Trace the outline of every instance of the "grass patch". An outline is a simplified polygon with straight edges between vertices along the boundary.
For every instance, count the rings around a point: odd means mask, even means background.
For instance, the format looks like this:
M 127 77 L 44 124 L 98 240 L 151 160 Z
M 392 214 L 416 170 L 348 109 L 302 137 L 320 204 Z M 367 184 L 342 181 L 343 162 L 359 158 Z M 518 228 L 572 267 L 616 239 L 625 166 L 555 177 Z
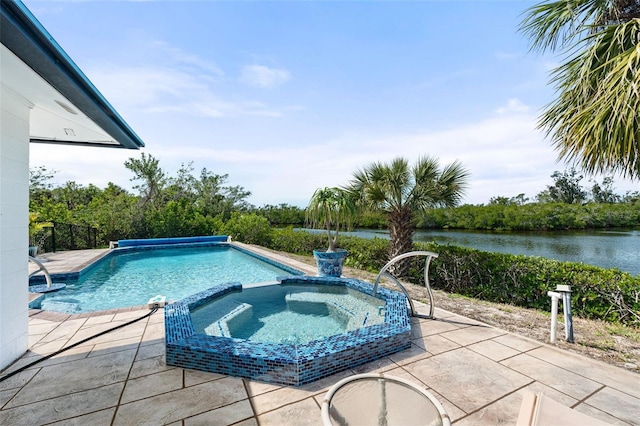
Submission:
M 635 342 L 640 342 L 640 329 L 633 327 L 626 326 L 618 324 L 606 324 L 606 331 L 611 334 L 627 338 Z
M 452 299 L 473 300 L 477 300 L 470 297 L 455 293 L 447 293 L 446 296 L 447 298 Z
M 614 340 L 604 339 L 606 340 L 602 340 L 583 342 L 578 342 L 583 346 L 590 347 L 606 351 L 611 351 L 615 350 L 615 342 Z

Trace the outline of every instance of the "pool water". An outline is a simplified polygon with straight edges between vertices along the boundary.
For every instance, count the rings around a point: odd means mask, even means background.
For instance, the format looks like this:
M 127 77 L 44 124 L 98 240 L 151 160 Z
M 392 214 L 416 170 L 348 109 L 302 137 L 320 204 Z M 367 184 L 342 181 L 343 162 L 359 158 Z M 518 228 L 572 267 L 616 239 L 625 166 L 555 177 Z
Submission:
M 255 288 L 246 288 L 239 292 L 231 293 L 191 311 L 191 318 L 196 333 L 268 343 L 303 344 L 319 339 L 355 330 L 367 326 L 384 323 L 385 301 L 343 286 L 321 285 L 272 285 Z
M 79 279 L 63 280 L 67 285 L 63 290 L 46 294 L 33 308 L 72 314 L 143 305 L 152 297 L 159 295 L 165 296 L 167 301 L 178 300 L 216 285 L 228 282 L 255 283 L 275 281 L 277 277 L 292 274 L 293 270 L 284 266 L 279 267 L 229 246 L 192 246 L 148 249 L 129 249 L 116 251 L 100 261 L 85 274 L 80 274 Z

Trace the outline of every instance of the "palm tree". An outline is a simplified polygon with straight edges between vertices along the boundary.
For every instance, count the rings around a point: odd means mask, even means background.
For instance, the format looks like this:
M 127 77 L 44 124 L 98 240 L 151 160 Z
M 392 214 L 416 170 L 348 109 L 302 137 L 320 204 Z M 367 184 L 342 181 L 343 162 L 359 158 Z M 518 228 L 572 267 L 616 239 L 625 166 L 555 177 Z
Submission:
M 350 219 L 355 210 L 355 205 L 346 190 L 335 187 L 332 188 L 326 187 L 317 189 L 314 193 L 307 208 L 307 219 L 314 229 L 318 224 L 326 229 L 328 241 L 328 247 L 327 252 L 334 252 L 338 246 L 339 232 L 342 228 L 348 227 Z
M 560 158 L 579 164 L 586 172 L 619 173 L 632 179 L 640 177 L 640 59 L 640 0 L 557 0 L 538 4 L 528 9 L 519 29 L 531 38 L 532 49 L 543 51 L 560 51 L 568 55 L 568 60 L 552 71 L 551 81 L 557 89 L 558 97 L 546 107 L 539 121 L 539 128 L 544 130 L 559 153 Z
M 469 173 L 457 160 L 440 170 L 438 160 L 428 157 L 422 157 L 411 167 L 406 159 L 399 157 L 386 164 L 375 162 L 354 173 L 348 189 L 357 197 L 362 205 L 369 208 L 383 211 L 387 217 L 391 242 L 390 259 L 412 250 L 412 239 L 414 232 L 414 218 L 416 213 L 432 207 L 445 207 L 454 206 L 459 203 L 466 188 Z M 392 272 L 399 277 L 406 275 L 409 266 L 408 262 L 400 262 Z

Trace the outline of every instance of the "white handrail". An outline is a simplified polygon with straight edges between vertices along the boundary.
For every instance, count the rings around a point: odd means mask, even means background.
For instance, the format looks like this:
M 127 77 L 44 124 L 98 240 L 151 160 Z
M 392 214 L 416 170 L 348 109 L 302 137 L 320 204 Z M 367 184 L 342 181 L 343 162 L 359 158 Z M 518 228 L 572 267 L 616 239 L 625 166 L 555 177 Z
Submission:
M 37 259 L 29 255 L 28 260 L 33 262 L 40 267 L 39 268 L 39 269 L 29 274 L 29 278 L 30 277 L 39 272 L 43 270 L 45 277 L 47 285 L 47 288 L 51 288 L 52 284 L 52 281 L 49 273 L 45 266 Z
M 430 285 L 428 276 L 429 266 L 432 259 L 438 257 L 438 254 L 426 251 L 412 251 L 397 256 L 392 259 L 385 265 L 383 267 L 377 276 L 375 282 L 372 294 L 376 296 L 379 283 L 382 276 L 385 276 L 395 282 L 396 284 L 407 298 L 408 299 L 411 311 L 411 316 L 418 316 L 415 309 L 412 299 L 405 287 L 391 274 L 386 270 L 392 265 L 398 261 L 409 257 L 422 256 L 426 256 L 424 272 L 425 286 L 428 292 L 430 307 L 430 312 L 428 318 L 433 318 L 434 311 L 433 296 Z

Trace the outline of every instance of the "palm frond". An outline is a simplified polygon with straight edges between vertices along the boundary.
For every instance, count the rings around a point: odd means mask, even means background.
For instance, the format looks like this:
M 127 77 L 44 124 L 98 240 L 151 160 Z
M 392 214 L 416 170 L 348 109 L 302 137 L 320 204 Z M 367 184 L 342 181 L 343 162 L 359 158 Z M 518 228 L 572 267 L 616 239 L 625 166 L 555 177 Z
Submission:
M 457 161 L 446 167 L 441 171 L 437 160 L 427 156 L 419 158 L 412 168 L 406 159 L 399 157 L 386 164 L 375 162 L 355 172 L 348 189 L 356 192 L 367 205 L 385 212 L 389 227 L 390 243 L 390 256 L 394 257 L 411 249 L 414 230 L 414 216 L 417 211 L 440 205 L 454 205 L 459 202 L 467 185 L 468 171 Z M 398 266 L 397 272 L 402 276 L 408 268 L 406 262 Z
M 562 159 L 579 164 L 586 172 L 620 172 L 624 177 L 640 178 L 640 119 L 638 115 L 640 108 L 640 19 L 633 19 L 623 24 L 610 26 L 584 41 L 589 47 L 553 72 L 553 81 L 559 94 L 558 98 L 547 107 L 539 122 L 539 127 L 545 130 Z
M 531 50 L 554 51 L 575 43 L 575 39 L 595 30 L 591 23 L 603 21 L 603 16 L 607 13 L 609 1 L 597 0 L 558 0 L 558 1 L 538 3 L 525 11 L 526 15 L 519 28 L 531 41 Z
M 331 188 L 326 187 L 317 189 L 314 193 L 307 207 L 307 220 L 314 228 L 319 225 L 326 229 L 328 240 L 328 251 L 334 251 L 337 246 L 340 230 L 350 226 L 350 220 L 356 209 L 355 199 L 352 192 L 336 187 Z
M 455 161 L 443 169 L 438 180 L 438 184 L 442 189 L 440 196 L 442 204 L 448 207 L 452 207 L 458 205 L 461 201 L 468 188 L 470 173 L 459 161 Z
M 433 205 L 437 205 L 441 189 L 438 183 L 440 173 L 438 160 L 429 156 L 424 156 L 419 158 L 412 170 L 415 184 L 412 189 L 409 202 L 415 209 L 422 210 Z

